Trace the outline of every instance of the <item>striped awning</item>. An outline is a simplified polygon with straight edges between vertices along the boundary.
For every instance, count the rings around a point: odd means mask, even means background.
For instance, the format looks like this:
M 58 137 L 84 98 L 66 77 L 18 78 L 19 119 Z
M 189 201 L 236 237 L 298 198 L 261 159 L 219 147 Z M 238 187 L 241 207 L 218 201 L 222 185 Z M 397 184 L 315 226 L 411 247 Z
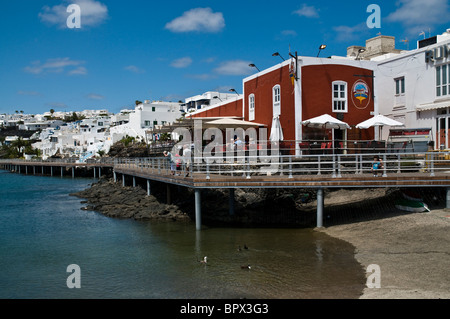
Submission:
M 423 111 L 439 109 L 450 107 L 450 101 L 444 101 L 446 102 L 433 103 L 417 105 L 416 107 L 416 111 Z

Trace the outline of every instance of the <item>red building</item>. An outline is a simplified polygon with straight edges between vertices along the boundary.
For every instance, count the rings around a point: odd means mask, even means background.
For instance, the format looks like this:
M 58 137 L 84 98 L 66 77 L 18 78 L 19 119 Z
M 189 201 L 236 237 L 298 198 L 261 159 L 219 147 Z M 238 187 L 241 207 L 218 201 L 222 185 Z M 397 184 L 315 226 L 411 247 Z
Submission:
M 305 143 L 323 140 L 331 140 L 331 131 L 309 128 L 302 125 L 303 121 L 325 114 L 328 114 L 350 125 L 353 129 L 347 130 L 335 130 L 335 139 L 344 140 L 374 140 L 374 129 L 360 130 L 354 127 L 359 123 L 370 118 L 377 113 L 377 102 L 374 97 L 373 76 L 376 66 L 375 62 L 344 59 L 299 57 L 296 65 L 294 59 L 289 60 L 253 75 L 243 80 L 243 98 L 229 103 L 196 112 L 195 117 L 212 117 L 233 116 L 240 117 L 247 121 L 265 124 L 270 132 L 274 118 L 278 117 L 282 128 L 284 144 L 300 152 L 300 143 Z M 353 145 L 342 145 L 349 148 Z

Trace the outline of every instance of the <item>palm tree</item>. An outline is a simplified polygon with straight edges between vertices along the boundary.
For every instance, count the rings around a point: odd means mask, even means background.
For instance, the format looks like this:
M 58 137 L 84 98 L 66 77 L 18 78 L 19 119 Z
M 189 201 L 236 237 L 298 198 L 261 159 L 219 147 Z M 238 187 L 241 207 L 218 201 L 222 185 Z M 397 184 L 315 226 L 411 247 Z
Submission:
M 52 115 L 56 112 L 55 111 L 54 109 L 50 109 L 50 112 L 52 116 L 54 116 Z

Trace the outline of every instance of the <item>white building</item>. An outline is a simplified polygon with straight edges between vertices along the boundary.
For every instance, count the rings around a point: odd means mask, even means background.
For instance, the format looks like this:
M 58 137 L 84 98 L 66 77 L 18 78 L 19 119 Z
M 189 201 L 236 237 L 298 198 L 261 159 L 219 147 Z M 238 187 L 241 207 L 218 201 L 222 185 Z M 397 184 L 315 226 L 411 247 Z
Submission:
M 217 104 L 221 104 L 225 101 L 231 99 L 235 99 L 238 95 L 235 93 L 222 93 L 210 91 L 211 92 L 206 92 L 202 94 L 191 97 L 185 99 L 185 103 L 181 105 L 182 112 L 192 112 L 212 106 Z
M 444 34 L 419 41 L 417 49 L 397 54 L 389 54 L 371 59 L 378 62 L 376 85 L 379 93 L 377 97 L 380 113 L 403 123 L 406 128 L 431 128 L 432 133 L 431 140 L 435 141 L 435 148 L 450 148 L 450 29 L 448 29 Z M 388 129 L 383 132 L 383 139 L 388 139 Z
M 179 103 L 157 101 L 155 102 L 145 101 L 145 102 L 136 106 L 134 111 L 129 113 L 129 122 L 125 124 L 111 127 L 110 132 L 113 142 L 117 142 L 118 141 L 127 135 L 145 140 L 146 130 L 155 128 L 157 126 L 169 125 L 173 123 L 182 116 L 180 109 L 181 104 Z

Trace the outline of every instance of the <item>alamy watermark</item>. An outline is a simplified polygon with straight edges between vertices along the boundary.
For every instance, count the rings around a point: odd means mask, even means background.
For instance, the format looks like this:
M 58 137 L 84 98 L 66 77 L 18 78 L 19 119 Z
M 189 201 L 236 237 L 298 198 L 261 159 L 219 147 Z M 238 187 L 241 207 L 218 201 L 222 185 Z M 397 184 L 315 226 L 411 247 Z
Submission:
M 381 288 L 381 269 L 379 265 L 375 264 L 372 264 L 367 267 L 366 273 L 370 273 L 371 274 L 367 277 L 366 286 L 369 288 Z
M 258 163 L 263 165 L 259 168 L 261 173 L 277 173 L 279 169 L 280 147 L 279 138 L 272 137 L 269 141 L 267 137 L 267 128 L 259 128 L 258 132 L 255 128 L 231 128 L 221 129 L 213 127 L 203 130 L 203 125 L 201 120 L 195 120 L 194 124 L 193 137 L 189 128 L 176 128 L 171 135 L 179 137 L 179 142 L 174 145 L 171 152 L 173 156 L 179 156 L 181 161 L 185 164 L 189 165 L 193 158 L 193 163 L 198 164 L 221 164 L 225 162 L 250 165 Z
M 80 267 L 76 264 L 72 264 L 68 266 L 66 272 L 71 273 L 68 277 L 66 281 L 67 287 L 70 289 L 77 288 L 81 288 L 81 271 Z
M 77 29 L 81 28 L 81 8 L 79 5 L 75 4 L 70 4 L 67 8 L 66 12 L 71 13 L 68 17 L 66 21 L 66 24 L 68 28 L 72 29 L 76 28 Z
M 367 19 L 366 22 L 367 27 L 371 29 L 376 28 L 381 28 L 381 9 L 379 5 L 375 4 L 370 4 L 367 8 L 367 13 L 371 13 Z

